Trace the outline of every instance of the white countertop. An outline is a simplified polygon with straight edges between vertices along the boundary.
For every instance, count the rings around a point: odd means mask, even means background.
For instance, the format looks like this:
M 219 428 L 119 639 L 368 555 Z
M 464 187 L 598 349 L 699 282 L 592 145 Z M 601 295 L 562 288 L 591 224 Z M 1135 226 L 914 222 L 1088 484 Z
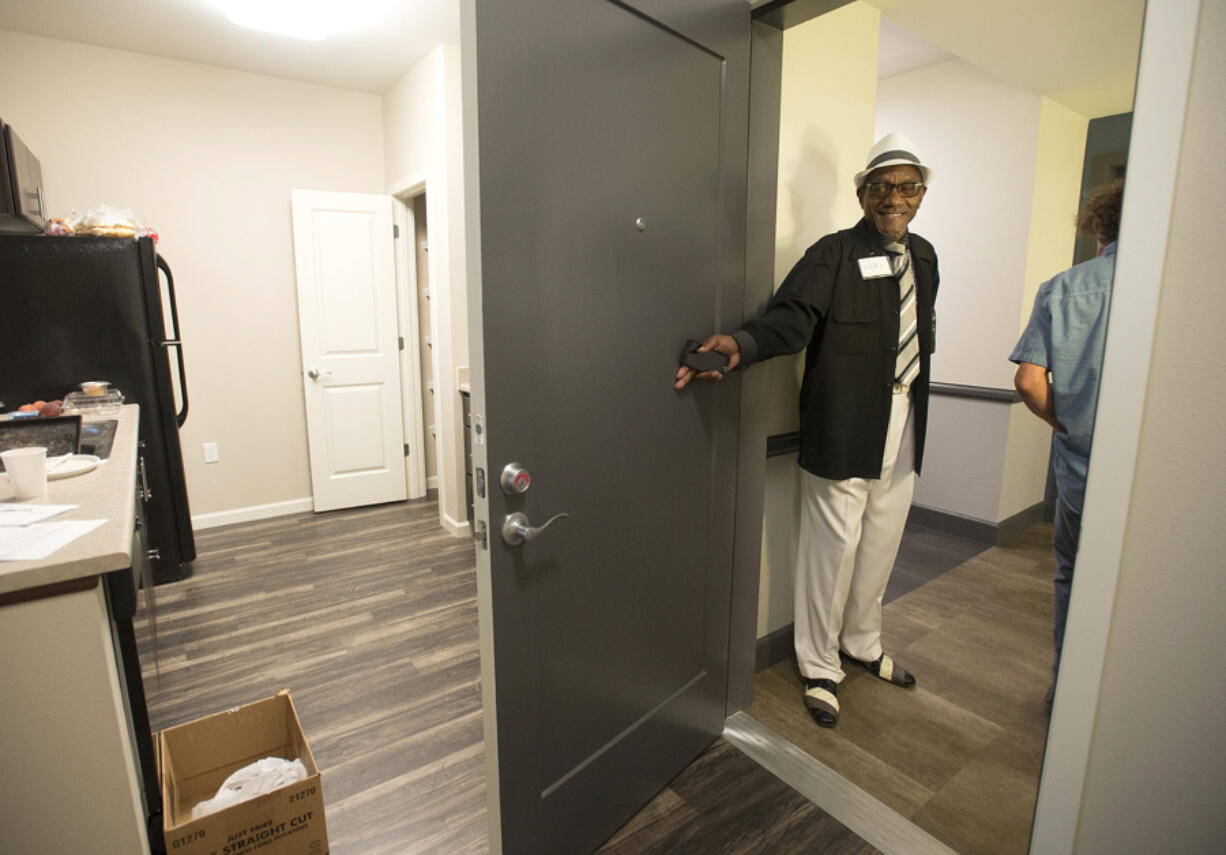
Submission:
M 32 504 L 75 504 L 77 508 L 53 518 L 57 520 L 90 520 L 105 519 L 106 523 L 61 548 L 48 558 L 38 561 L 0 561 L 0 594 L 102 574 L 130 567 L 134 519 L 135 486 L 139 409 L 137 405 L 124 405 L 118 414 L 99 416 L 97 420 L 118 419 L 118 426 L 109 457 L 91 472 L 48 482 L 48 493 L 44 499 L 28 500 Z M 0 478 L 0 501 L 13 501 L 12 491 L 6 476 Z

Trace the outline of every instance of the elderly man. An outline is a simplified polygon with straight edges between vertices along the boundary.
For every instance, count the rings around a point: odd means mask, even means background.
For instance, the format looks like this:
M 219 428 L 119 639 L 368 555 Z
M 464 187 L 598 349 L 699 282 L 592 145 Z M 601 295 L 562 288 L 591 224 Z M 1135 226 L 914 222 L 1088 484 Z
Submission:
M 1052 547 L 1056 558 L 1053 599 L 1053 633 L 1054 647 L 1053 682 L 1045 701 L 1050 706 L 1058 673 L 1079 536 L 1081 518 L 1115 266 L 1115 257 L 1123 193 L 1123 178 L 1097 189 L 1082 206 L 1076 219 L 1079 232 L 1097 237 L 1098 256 L 1063 272 L 1041 285 L 1027 326 L 1009 358 L 1019 365 L 1013 382 L 1026 407 L 1053 427 L 1052 467 L 1058 487 Z
M 806 357 L 799 403 L 803 508 L 797 560 L 794 632 L 798 667 L 805 682 L 804 703 L 819 726 L 834 727 L 839 719 L 838 685 L 844 677 L 839 651 L 882 680 L 903 687 L 915 686 L 915 678 L 881 650 L 881 602 L 901 539 L 923 453 L 929 385 L 929 360 L 935 337 L 934 303 L 939 281 L 936 255 L 931 244 L 908 230 L 933 176 L 905 135 L 888 134 L 871 147 L 864 170 L 855 175 L 854 184 L 864 216 L 854 227 L 825 236 L 805 252 L 760 316 L 745 323 L 731 335 L 712 335 L 697 351 L 716 351 L 729 357 L 722 371 L 702 371 L 683 365 L 676 374 L 675 389 L 695 380 L 718 381 L 726 370 L 806 349 Z

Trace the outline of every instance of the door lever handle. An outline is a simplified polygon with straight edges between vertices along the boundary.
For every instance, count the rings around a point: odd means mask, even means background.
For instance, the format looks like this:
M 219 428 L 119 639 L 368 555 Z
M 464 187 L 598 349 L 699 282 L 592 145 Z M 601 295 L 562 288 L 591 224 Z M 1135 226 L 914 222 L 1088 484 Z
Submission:
M 509 545 L 515 546 L 534 539 L 553 523 L 559 519 L 568 517 L 569 513 L 559 513 L 540 526 L 531 526 L 526 515 L 521 512 L 515 512 L 506 517 L 502 527 L 502 538 Z
M 332 371 L 328 370 L 322 371 L 318 368 L 312 367 L 307 371 L 307 375 L 312 379 L 318 379 L 321 375 L 326 376 L 332 376 Z

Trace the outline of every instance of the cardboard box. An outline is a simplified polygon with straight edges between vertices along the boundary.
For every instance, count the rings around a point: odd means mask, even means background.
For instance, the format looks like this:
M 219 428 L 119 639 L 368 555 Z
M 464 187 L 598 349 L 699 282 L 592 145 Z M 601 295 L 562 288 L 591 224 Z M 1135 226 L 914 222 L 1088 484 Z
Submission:
M 329 853 L 320 776 L 287 689 L 275 696 L 162 731 L 159 738 L 166 852 L 176 855 L 325 855 Z M 295 783 L 192 821 L 192 806 L 213 797 L 226 778 L 238 769 L 268 756 L 303 761 L 309 777 Z

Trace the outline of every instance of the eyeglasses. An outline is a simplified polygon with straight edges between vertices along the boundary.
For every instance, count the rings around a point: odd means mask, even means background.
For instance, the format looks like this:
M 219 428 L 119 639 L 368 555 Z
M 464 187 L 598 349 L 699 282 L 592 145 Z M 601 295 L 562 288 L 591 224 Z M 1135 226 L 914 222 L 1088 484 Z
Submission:
M 894 184 L 887 182 L 869 182 L 864 185 L 865 191 L 869 198 L 880 199 L 888 197 L 892 190 L 897 189 L 901 197 L 910 198 L 919 195 L 924 186 L 921 182 L 909 182 Z

